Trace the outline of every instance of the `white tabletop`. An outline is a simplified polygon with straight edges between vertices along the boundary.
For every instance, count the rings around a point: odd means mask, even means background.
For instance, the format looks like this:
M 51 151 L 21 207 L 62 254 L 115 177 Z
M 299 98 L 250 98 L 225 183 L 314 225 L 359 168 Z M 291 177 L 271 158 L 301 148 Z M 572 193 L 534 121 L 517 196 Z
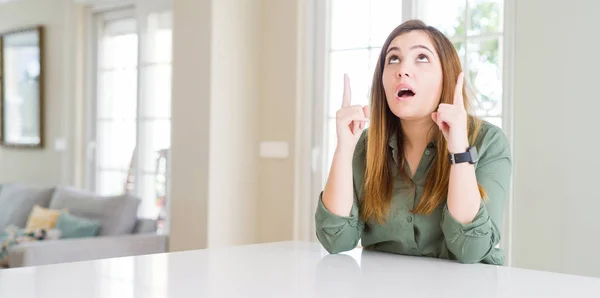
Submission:
M 146 298 L 221 297 L 448 297 L 600 297 L 600 279 L 479 264 L 465 265 L 450 261 L 355 250 L 348 254 L 328 255 L 318 244 L 298 242 L 275 243 L 112 259 L 34 267 L 0 270 L 0 297 L 38 298 L 53 297 L 73 298 L 86 297 L 141 297 Z

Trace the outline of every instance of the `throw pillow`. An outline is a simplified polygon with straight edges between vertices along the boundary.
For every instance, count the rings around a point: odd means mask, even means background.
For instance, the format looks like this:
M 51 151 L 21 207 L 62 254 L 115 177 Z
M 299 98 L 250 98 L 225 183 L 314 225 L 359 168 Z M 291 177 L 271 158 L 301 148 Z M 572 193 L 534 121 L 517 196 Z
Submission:
M 100 221 L 88 219 L 70 214 L 69 212 L 62 212 L 56 224 L 56 228 L 61 231 L 61 236 L 63 239 L 68 238 L 76 238 L 93 237 L 97 235 L 100 227 Z
M 58 210 L 53 210 L 39 206 L 40 205 L 35 205 L 32 210 L 29 216 L 27 224 L 25 228 L 26 231 L 32 231 L 36 229 L 50 229 L 54 228 L 59 217 L 62 211 Z

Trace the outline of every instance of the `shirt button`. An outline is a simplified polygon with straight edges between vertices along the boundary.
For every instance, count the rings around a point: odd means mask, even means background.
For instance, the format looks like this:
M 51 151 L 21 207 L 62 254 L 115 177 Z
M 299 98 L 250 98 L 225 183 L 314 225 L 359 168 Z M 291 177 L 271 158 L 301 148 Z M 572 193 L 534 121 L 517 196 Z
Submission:
M 412 217 L 410 216 L 407 217 L 407 222 L 410 223 L 412 222 Z
M 426 156 L 430 155 L 430 151 L 428 150 L 426 150 L 425 153 L 425 155 L 428 155 Z

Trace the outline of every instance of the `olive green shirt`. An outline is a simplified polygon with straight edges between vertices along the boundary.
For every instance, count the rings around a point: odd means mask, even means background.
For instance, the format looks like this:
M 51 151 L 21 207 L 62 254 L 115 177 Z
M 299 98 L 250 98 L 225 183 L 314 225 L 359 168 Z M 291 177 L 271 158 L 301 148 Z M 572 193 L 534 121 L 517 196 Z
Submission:
M 500 240 L 504 204 L 508 197 L 512 162 L 508 142 L 502 130 L 492 124 L 485 122 L 475 144 L 479 154 L 479 159 L 475 166 L 477 181 L 487 192 L 487 199 L 482 201 L 479 212 L 471 223 L 462 224 L 452 217 L 447 208 L 446 203 L 441 204 L 431 215 L 414 214 L 408 211 L 417 206 L 423 193 L 426 175 L 438 157 L 435 142 L 430 143 L 424 151 L 415 174 L 409 182 L 396 173 L 388 219 L 383 225 L 371 219 L 364 223 L 359 217 L 359 210 L 363 195 L 363 187 L 366 159 L 366 130 L 357 143 L 353 158 L 354 203 L 349 216 L 339 216 L 329 212 L 323 204 L 320 196 L 315 216 L 316 234 L 320 242 L 329 253 L 337 253 L 350 250 L 356 247 L 360 239 L 365 248 L 383 252 L 457 260 L 462 263 L 483 263 L 504 265 L 504 252 L 496 247 Z M 399 170 L 398 151 L 396 137 L 390 137 L 389 148 L 392 153 L 389 162 L 396 164 Z M 407 161 L 405 171 L 410 174 Z M 440 157 L 448 159 L 447 155 Z

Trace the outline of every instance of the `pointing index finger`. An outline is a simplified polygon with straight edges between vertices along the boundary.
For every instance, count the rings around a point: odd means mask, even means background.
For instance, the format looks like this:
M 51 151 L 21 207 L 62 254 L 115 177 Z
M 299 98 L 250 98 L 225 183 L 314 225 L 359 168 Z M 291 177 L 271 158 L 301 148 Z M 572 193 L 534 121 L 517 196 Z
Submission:
M 347 74 L 344 74 L 344 87 L 342 104 L 342 108 L 345 107 L 349 107 L 351 104 L 351 92 L 349 78 Z

